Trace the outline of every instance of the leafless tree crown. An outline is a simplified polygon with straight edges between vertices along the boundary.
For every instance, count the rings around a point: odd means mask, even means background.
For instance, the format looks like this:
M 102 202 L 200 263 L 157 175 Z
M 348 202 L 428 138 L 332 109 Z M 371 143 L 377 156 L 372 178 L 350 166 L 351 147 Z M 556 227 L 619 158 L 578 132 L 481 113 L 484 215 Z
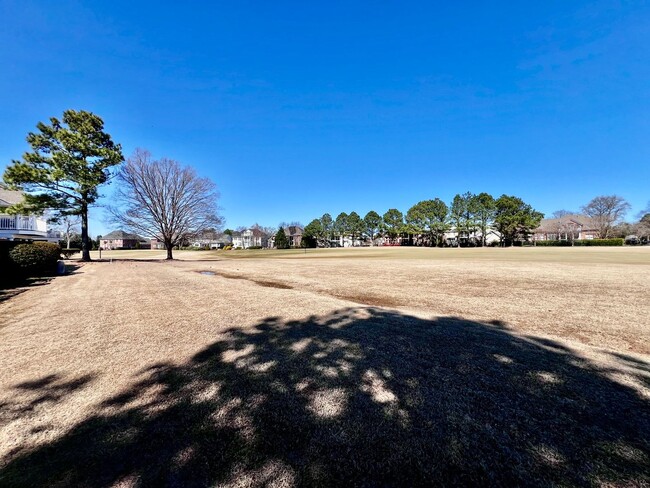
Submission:
M 586 205 L 582 207 L 582 211 L 587 215 L 593 219 L 598 229 L 600 238 L 607 238 L 609 235 L 614 225 L 622 219 L 630 208 L 629 204 L 626 200 L 619 196 L 613 195 L 608 196 L 598 196 L 593 199 Z
M 115 207 L 111 208 L 112 216 L 125 227 L 134 232 L 160 240 L 167 246 L 174 246 L 180 242 L 189 234 L 216 227 L 222 223 L 217 204 L 218 194 L 216 186 L 211 180 L 198 176 L 193 168 L 184 166 L 173 160 L 164 158 L 154 161 L 149 152 L 138 149 L 121 168 L 117 176 L 118 188 Z

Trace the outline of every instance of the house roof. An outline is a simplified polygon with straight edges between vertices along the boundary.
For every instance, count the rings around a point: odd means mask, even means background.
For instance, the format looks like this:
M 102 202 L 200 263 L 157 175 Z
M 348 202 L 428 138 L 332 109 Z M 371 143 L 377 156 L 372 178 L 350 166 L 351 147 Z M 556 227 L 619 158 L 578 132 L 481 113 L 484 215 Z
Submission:
M 285 231 L 288 236 L 293 236 L 302 235 L 303 231 L 302 227 L 293 225 L 291 226 L 285 227 Z
M 101 240 L 115 240 L 119 239 L 124 240 L 136 240 L 140 241 L 145 240 L 139 236 L 135 234 L 128 233 L 122 230 L 115 230 L 106 235 L 102 236 Z
M 544 219 L 541 221 L 540 225 L 536 230 L 536 232 L 557 232 L 560 227 L 570 225 L 581 226 L 583 230 L 595 230 L 597 227 L 593 219 L 587 216 L 578 214 L 569 214 L 560 218 Z
M 20 191 L 8 190 L 0 187 L 0 206 L 6 207 L 22 202 L 23 198 L 23 192 Z
M 259 229 L 257 228 L 251 228 L 241 231 L 233 231 L 232 237 L 240 237 L 244 235 L 244 234 L 249 235 L 253 237 L 268 237 L 268 235 Z
M 267 237 L 267 234 L 257 228 L 253 228 L 251 229 L 250 229 L 252 236 L 257 237 Z

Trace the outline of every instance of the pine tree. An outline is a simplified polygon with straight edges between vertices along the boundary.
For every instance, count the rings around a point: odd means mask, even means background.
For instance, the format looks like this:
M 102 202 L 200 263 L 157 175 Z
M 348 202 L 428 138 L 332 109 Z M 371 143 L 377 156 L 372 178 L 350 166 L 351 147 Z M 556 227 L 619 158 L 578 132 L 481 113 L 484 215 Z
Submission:
M 289 242 L 283 227 L 281 225 L 275 236 L 275 247 L 278 249 L 288 249 L 289 247 Z
M 91 244 L 88 233 L 88 209 L 99 198 L 98 187 L 108 182 L 111 168 L 124 160 L 120 145 L 113 142 L 110 135 L 104 131 L 104 121 L 95 114 L 84 111 L 66 110 L 61 121 L 53 117 L 50 125 L 41 122 L 37 123 L 38 133 L 28 133 L 27 140 L 33 151 L 24 154 L 22 160 L 14 160 L 6 169 L 3 178 L 12 188 L 22 189 L 27 192 L 23 203 L 13 206 L 9 211 L 15 213 L 38 213 L 48 209 L 54 213 L 54 219 L 70 215 L 79 217 L 81 221 L 82 261 L 89 261 Z

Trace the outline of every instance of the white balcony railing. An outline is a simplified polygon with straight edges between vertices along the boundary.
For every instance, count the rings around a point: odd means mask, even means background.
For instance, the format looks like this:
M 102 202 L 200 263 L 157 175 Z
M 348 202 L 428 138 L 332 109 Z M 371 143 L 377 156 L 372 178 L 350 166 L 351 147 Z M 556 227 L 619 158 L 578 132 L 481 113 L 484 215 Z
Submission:
M 47 225 L 45 220 L 36 216 L 8 215 L 0 215 L 0 230 L 30 231 L 45 232 L 47 231 Z

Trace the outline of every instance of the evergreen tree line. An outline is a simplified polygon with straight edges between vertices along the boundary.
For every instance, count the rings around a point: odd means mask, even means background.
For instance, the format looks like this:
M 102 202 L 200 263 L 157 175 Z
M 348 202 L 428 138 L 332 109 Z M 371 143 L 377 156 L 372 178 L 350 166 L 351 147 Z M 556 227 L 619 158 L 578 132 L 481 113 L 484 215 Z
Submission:
M 351 239 L 353 243 L 369 240 L 372 244 L 380 236 L 393 244 L 432 246 L 441 246 L 448 245 L 444 238 L 444 234 L 452 230 L 457 231 L 457 238 L 452 245 L 486 246 L 486 236 L 491 228 L 499 233 L 501 245 L 512 245 L 515 241 L 527 239 L 539 225 L 544 215 L 516 196 L 502 195 L 496 199 L 488 193 L 475 194 L 467 192 L 463 194 L 457 194 L 449 206 L 439 198 L 421 201 L 413 205 L 404 215 L 400 210 L 392 208 L 382 215 L 374 211 L 369 211 L 363 218 L 354 211 L 349 214 L 342 212 L 334 220 L 328 212 L 321 217 L 313 220 L 305 227 L 303 235 L 303 247 L 329 247 L 336 244 L 336 240 L 342 237 Z

